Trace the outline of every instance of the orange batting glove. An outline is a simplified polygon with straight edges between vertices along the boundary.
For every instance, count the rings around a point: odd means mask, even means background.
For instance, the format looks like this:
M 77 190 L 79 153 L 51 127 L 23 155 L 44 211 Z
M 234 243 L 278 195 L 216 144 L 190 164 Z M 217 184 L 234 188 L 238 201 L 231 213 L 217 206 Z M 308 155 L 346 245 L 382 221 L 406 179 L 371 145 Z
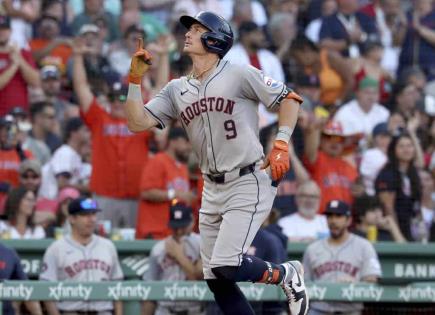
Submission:
M 275 140 L 273 147 L 271 151 L 266 159 L 264 165 L 263 163 L 262 169 L 266 168 L 270 165 L 271 174 L 274 181 L 279 180 L 283 177 L 285 173 L 289 170 L 290 166 L 288 149 L 288 145 L 286 142 L 279 140 Z
M 140 85 L 143 77 L 149 68 L 149 64 L 150 66 L 152 57 L 148 51 L 143 48 L 144 43 L 142 38 L 138 38 L 138 46 L 137 50 L 133 56 L 131 62 L 129 74 L 128 79 L 130 84 L 131 83 Z

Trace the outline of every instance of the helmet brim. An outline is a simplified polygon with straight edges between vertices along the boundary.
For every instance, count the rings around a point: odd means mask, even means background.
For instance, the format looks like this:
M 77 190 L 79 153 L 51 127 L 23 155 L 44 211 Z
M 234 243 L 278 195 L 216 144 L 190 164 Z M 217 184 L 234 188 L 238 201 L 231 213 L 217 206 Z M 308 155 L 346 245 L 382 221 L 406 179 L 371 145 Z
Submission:
M 191 26 L 196 23 L 201 25 L 206 28 L 209 29 L 208 27 L 198 20 L 193 17 L 185 15 L 182 15 L 179 20 L 182 25 L 187 29 L 190 29 Z

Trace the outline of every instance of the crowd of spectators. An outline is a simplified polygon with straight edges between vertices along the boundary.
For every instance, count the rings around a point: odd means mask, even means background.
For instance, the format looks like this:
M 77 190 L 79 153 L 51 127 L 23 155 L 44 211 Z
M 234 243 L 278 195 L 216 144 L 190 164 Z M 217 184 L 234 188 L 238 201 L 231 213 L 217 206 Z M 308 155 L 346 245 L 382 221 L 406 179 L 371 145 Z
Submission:
M 127 80 L 130 58 L 135 51 L 138 37 L 142 37 L 154 60 L 142 83 L 143 98 L 147 103 L 169 80 L 190 73 L 190 60 L 183 52 L 185 30 L 178 23 L 178 16 L 208 10 L 217 12 L 230 21 L 236 36 L 235 45 L 224 58 L 236 63 L 260 68 L 266 76 L 285 82 L 304 97 L 290 147 L 291 168 L 279 184 L 273 211 L 275 219 L 263 229 L 285 241 L 311 242 L 329 237 L 330 231 L 325 213 L 329 203 L 338 200 L 350 208 L 349 230 L 372 241 L 421 242 L 435 241 L 435 1 L 431 0 L 166 0 L 2 0 L 0 8 L 0 238 L 31 239 L 54 237 L 69 233 L 68 204 L 82 195 L 93 197 L 99 204 L 97 231 L 106 236 L 120 229 L 136 229 L 136 238 L 164 239 L 171 235 L 169 207 L 175 199 L 193 209 L 193 230 L 197 231 L 196 221 L 200 202 L 202 180 L 186 134 L 175 121 L 170 128 L 135 134 L 128 130 L 123 107 L 127 92 Z M 260 137 L 266 155 L 277 132 L 277 115 L 259 104 Z

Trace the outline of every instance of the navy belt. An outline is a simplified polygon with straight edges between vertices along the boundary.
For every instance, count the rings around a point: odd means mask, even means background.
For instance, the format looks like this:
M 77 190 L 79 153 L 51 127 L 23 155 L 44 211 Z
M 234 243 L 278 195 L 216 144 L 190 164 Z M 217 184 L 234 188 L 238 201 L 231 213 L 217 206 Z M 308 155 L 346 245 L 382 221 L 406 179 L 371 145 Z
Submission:
M 225 177 L 226 174 L 224 173 L 222 174 L 217 174 L 215 175 L 207 174 L 207 177 L 213 182 L 218 184 L 222 184 L 226 182 Z M 239 177 L 252 173 L 255 171 L 256 162 L 246 166 L 239 169 Z

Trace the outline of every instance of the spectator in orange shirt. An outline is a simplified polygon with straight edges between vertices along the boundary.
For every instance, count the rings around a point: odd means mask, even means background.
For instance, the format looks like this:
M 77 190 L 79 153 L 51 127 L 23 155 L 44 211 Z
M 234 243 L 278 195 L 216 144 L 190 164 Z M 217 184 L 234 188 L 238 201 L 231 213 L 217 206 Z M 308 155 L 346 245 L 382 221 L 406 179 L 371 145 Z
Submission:
M 141 199 L 139 207 L 138 220 L 136 231 L 136 238 L 145 238 L 162 239 L 171 234 L 171 230 L 168 225 L 169 221 L 169 208 L 172 200 L 176 199 L 186 204 L 191 205 L 195 200 L 196 196 L 190 191 L 187 165 L 187 161 L 191 150 L 191 146 L 186 133 L 182 127 L 173 127 L 168 134 L 168 142 L 166 150 L 157 154 L 149 160 L 143 170 L 140 187 L 141 193 Z
M 48 15 L 43 15 L 37 23 L 37 36 L 33 39 L 29 43 L 32 54 L 36 62 L 40 63 L 45 57 L 49 56 L 51 60 L 55 60 L 61 66 L 61 70 L 65 70 L 68 60 L 72 53 L 72 40 L 69 38 L 60 36 L 60 22 L 56 17 Z
M 28 86 L 36 87 L 40 85 L 39 75 L 34 61 L 29 51 L 20 49 L 16 46 L 10 45 L 11 29 L 10 19 L 8 16 L 0 15 L 0 101 L 0 116 L 8 113 L 13 107 L 18 105 L 27 110 L 29 101 L 28 96 Z
M 149 131 L 133 135 L 128 129 L 124 109 L 124 103 L 126 99 L 127 87 L 118 82 L 111 86 L 108 99 L 108 112 L 104 109 L 91 90 L 86 73 L 83 56 L 90 48 L 84 45 L 82 40 L 78 39 L 74 46 L 73 67 L 73 86 L 80 106 L 82 118 L 91 130 L 92 146 L 92 170 L 90 182 L 90 188 L 103 211 L 99 214 L 101 219 L 112 221 L 112 227 L 120 227 L 124 226 L 136 227 L 137 212 L 139 193 L 140 172 L 143 168 L 147 160 L 150 135 Z
M 345 149 L 345 144 L 350 138 L 343 135 L 342 129 L 340 123 L 331 121 L 323 128 L 322 133 L 318 122 L 309 124 L 305 131 L 305 145 L 304 149 L 305 153 L 304 162 L 312 178 L 319 186 L 321 190 L 321 200 L 319 213 L 323 213 L 328 202 L 336 199 L 344 201 L 351 205 L 352 199 L 351 187 L 358 175 L 356 166 L 343 158 L 343 153 Z

